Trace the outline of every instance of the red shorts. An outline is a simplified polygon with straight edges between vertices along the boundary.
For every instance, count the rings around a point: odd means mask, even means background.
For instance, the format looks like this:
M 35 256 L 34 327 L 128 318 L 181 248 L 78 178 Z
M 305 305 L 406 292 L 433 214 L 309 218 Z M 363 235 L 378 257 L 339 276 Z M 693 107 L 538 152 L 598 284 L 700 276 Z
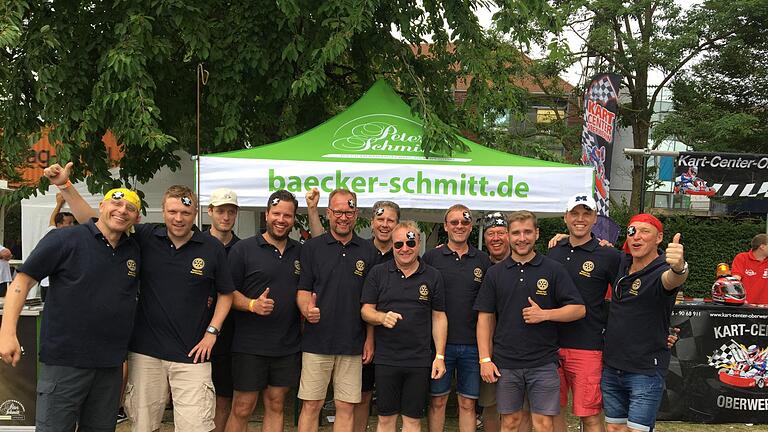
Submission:
M 559 352 L 561 366 L 557 369 L 560 376 L 560 406 L 567 406 L 569 389 L 573 394 L 573 415 L 580 417 L 586 417 L 600 414 L 602 407 L 602 395 L 600 386 L 602 371 L 602 351 L 596 350 L 589 350 L 561 348 Z

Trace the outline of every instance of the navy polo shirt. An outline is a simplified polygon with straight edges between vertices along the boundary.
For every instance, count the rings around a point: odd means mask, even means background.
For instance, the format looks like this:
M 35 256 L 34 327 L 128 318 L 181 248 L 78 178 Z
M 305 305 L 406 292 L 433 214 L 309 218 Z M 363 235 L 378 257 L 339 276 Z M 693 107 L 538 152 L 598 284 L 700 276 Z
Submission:
M 315 292 L 317 296 L 317 306 L 320 310 L 320 320 L 316 325 L 305 321 L 302 342 L 302 351 L 317 354 L 340 355 L 361 355 L 365 338 L 365 325 L 360 314 L 360 301 L 364 280 L 369 271 L 377 262 L 377 252 L 371 241 L 365 240 L 354 234 L 348 243 L 342 244 L 328 232 L 320 236 L 310 239 L 302 246 L 300 262 L 302 266 L 298 289 Z
M 450 249 L 446 244 L 438 248 L 429 250 L 422 256 L 425 263 L 437 269 L 442 275 L 444 281 L 445 291 L 446 313 L 448 320 L 448 330 L 447 343 L 472 345 L 476 345 L 476 333 L 477 313 L 472 308 L 486 272 L 491 265 L 491 261 L 487 254 L 470 245 L 466 254 L 459 258 L 458 254 Z
M 513 369 L 538 367 L 558 360 L 557 323 L 549 321 L 533 324 L 526 324 L 523 319 L 522 310 L 530 305 L 526 298 L 530 297 L 543 309 L 553 309 L 572 304 L 583 304 L 580 294 L 563 266 L 555 261 L 537 253 L 528 263 L 518 263 L 509 257 L 489 269 L 475 303 L 474 309 L 481 312 L 495 313 L 497 317 L 493 340 L 493 360 L 498 368 Z
M 222 325 L 216 342 L 212 350 L 211 354 L 217 356 L 229 355 L 233 337 L 234 329 L 234 319 L 231 311 L 229 312 Z M 227 244 L 223 245 L 227 256 L 228 256 L 234 245 L 242 239 L 238 238 L 233 232 L 233 237 Z M 217 296 L 214 288 L 212 288 L 211 297 L 213 298 L 213 302 L 210 308 L 212 318 L 216 303 Z M 210 229 L 203 232 L 219 242 L 221 242 L 211 234 Z
M 579 320 L 567 323 L 559 323 L 559 345 L 563 348 L 571 348 L 587 350 L 603 350 L 604 332 L 608 311 L 608 306 L 605 300 L 605 296 L 610 284 L 615 281 L 619 267 L 621 253 L 616 248 L 599 246 L 597 239 L 593 237 L 587 243 L 573 247 L 567 239 L 562 240 L 553 248 L 549 252 L 547 256 L 564 265 L 579 291 L 586 307 L 586 316 Z
M 48 365 L 88 368 L 117 367 L 125 360 L 135 316 L 139 275 L 143 270 L 139 247 L 133 236 L 123 235 L 114 249 L 92 221 L 62 230 L 52 230 L 41 240 L 18 271 L 39 281 L 48 275 L 51 282 L 42 317 L 40 349 L 40 361 Z
M 628 274 L 632 261 L 631 255 L 623 254 L 618 278 L 615 284 L 608 317 L 603 360 L 605 364 L 616 369 L 652 376 L 657 370 L 665 375 L 669 365 L 671 351 L 667 347 L 667 340 L 670 324 L 670 318 L 676 295 L 678 289 L 668 290 L 664 289 L 660 276 L 670 267 L 664 254 L 659 250 L 659 256 L 644 268 L 637 272 Z
M 218 240 L 195 229 L 190 240 L 177 249 L 169 238 L 165 226 L 148 224 L 138 224 L 135 236 L 141 247 L 144 266 L 142 273 L 136 324 L 130 346 L 131 351 L 169 361 L 192 364 L 193 359 L 187 355 L 203 337 L 212 315 L 207 299 L 215 292 L 230 293 L 234 290 L 224 247 Z
M 375 327 L 375 360 L 378 365 L 413 367 L 430 367 L 432 360 L 432 310 L 444 311 L 445 307 L 442 277 L 438 271 L 420 260 L 418 269 L 407 278 L 392 261 L 375 266 L 366 279 L 360 303 L 375 304 L 378 311 L 383 312 L 393 311 L 403 316 L 392 329 L 380 325 Z
M 300 351 L 300 315 L 296 303 L 296 295 L 300 272 L 300 244 L 292 239 L 288 239 L 283 253 L 266 241 L 260 233 L 237 244 L 229 255 L 229 262 L 235 288 L 248 298 L 255 299 L 262 295 L 266 288 L 270 287 L 269 298 L 274 300 L 274 308 L 271 314 L 264 316 L 253 313 L 233 309 L 230 314 L 235 320 L 235 331 L 232 346 L 233 352 L 275 357 L 289 355 Z

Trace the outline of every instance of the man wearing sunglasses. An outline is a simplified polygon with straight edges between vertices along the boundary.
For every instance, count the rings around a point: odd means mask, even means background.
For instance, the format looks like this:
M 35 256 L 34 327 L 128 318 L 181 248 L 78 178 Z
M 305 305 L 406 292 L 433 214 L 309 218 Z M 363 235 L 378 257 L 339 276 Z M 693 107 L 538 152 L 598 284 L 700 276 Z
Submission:
M 378 429 L 384 432 L 395 432 L 397 415 L 402 415 L 404 432 L 419 431 L 429 390 L 430 378 L 437 379 L 445 373 L 445 363 L 441 356 L 432 357 L 430 342 L 434 341 L 437 352 L 444 352 L 447 332 L 447 320 L 444 310 L 443 283 L 441 274 L 418 258 L 421 234 L 414 222 L 402 222 L 394 230 L 394 261 L 375 266 L 367 278 L 363 289 L 361 314 L 364 320 L 375 327 L 376 349 L 376 371 L 378 391 L 377 407 L 379 414 Z
M 605 414 L 609 432 L 648 431 L 653 427 L 664 389 L 664 383 L 671 355 L 667 342 L 671 314 L 677 292 L 689 274 L 679 233 L 675 234 L 664 253 L 659 248 L 663 240 L 663 225 L 657 218 L 649 214 L 638 214 L 631 218 L 627 228 L 627 238 L 623 248 L 625 253 L 621 260 L 617 279 L 613 285 L 613 293 L 607 321 L 601 384 Z
M 537 253 L 534 248 L 539 235 L 536 216 L 529 211 L 515 211 L 508 219 L 511 250 L 510 257 L 489 269 L 474 306 L 479 313 L 477 324 L 477 338 L 480 356 L 481 375 L 485 382 L 497 382 L 497 408 L 502 417 L 502 431 L 516 431 L 521 420 L 524 396 L 528 397 L 534 426 L 536 431 L 552 431 L 553 417 L 559 413 L 559 379 L 557 369 L 557 323 L 577 320 L 585 316 L 585 307 L 576 287 L 562 265 Z
M 328 384 L 333 377 L 336 414 L 334 430 L 352 431 L 354 405 L 361 401 L 362 362 L 371 362 L 373 355 L 373 331 L 368 331 L 360 315 L 360 297 L 365 277 L 377 260 L 377 252 L 372 243 L 361 238 L 353 232 L 358 214 L 356 194 L 348 190 L 338 189 L 331 192 L 326 213 L 330 228 L 329 232 L 309 240 L 303 245 L 300 259 L 302 268 L 297 293 L 297 306 L 306 319 L 302 341 L 302 368 L 298 397 L 303 400 L 299 423 L 299 432 L 316 431 Z
M 394 258 L 392 243 L 392 231 L 399 222 L 400 218 L 400 206 L 392 201 L 377 201 L 372 208 L 371 228 L 372 234 L 371 241 L 377 252 L 377 259 L 376 264 L 391 262 Z M 362 370 L 361 401 L 354 406 L 354 432 L 363 432 L 367 429 L 371 403 L 375 384 L 375 366 L 373 361 L 368 362 L 364 361 Z M 313 237 L 322 235 L 324 231 L 319 217 L 319 213 L 317 208 L 319 200 L 319 192 L 316 187 L 306 193 L 310 230 Z
M 434 432 L 444 430 L 445 410 L 451 387 L 452 377 L 456 374 L 459 412 L 459 430 L 463 432 L 474 431 L 476 427 L 475 402 L 479 396 L 480 382 L 476 330 L 477 314 L 472 307 L 486 271 L 491 264 L 488 255 L 468 243 L 468 239 L 472 229 L 472 216 L 470 210 L 462 204 L 455 204 L 447 210 L 444 217 L 444 228 L 448 235 L 448 242 L 443 246 L 427 251 L 423 258 L 425 263 L 437 269 L 442 274 L 445 286 L 446 312 L 448 319 L 448 336 L 445 353 L 438 352 L 439 355 L 445 355 L 446 373 L 442 378 L 432 381 L 430 390 L 431 398 L 429 412 L 429 429 Z
M 585 432 L 600 432 L 605 430 L 601 416 L 602 408 L 602 395 L 600 389 L 604 334 L 608 310 L 605 298 L 609 285 L 615 281 L 620 259 L 620 252 L 612 247 L 601 247 L 597 238 L 592 235 L 592 229 L 597 220 L 597 205 L 590 192 L 573 195 L 568 201 L 564 218 L 569 235 L 551 248 L 547 256 L 564 265 L 579 291 L 585 303 L 586 315 L 583 319 L 561 324 L 558 329 L 560 368 L 560 399 L 561 411 L 555 421 L 556 431 L 566 431 L 565 410 L 568 404 L 568 393 L 572 391 L 573 399 L 572 409 L 574 415 L 580 417 Z

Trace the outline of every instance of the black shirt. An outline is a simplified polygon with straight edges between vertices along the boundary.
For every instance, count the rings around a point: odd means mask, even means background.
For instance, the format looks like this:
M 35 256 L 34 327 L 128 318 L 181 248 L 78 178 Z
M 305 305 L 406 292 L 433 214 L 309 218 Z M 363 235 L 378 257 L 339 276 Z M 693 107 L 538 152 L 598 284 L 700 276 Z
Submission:
M 605 298 L 609 285 L 615 281 L 619 267 L 621 253 L 616 248 L 599 246 L 597 239 L 593 237 L 587 243 L 577 246 L 571 246 L 567 238 L 561 241 L 549 251 L 547 256 L 564 265 L 579 291 L 586 307 L 586 316 L 579 320 L 567 323 L 559 323 L 559 345 L 563 348 L 571 348 L 587 350 L 602 350 L 604 341 L 604 332 L 608 311 L 608 307 Z
M 399 313 L 403 318 L 391 329 L 380 325 L 375 327 L 375 362 L 380 365 L 414 367 L 430 367 L 432 358 L 431 344 L 432 340 L 432 310 L 444 311 L 443 281 L 440 273 L 420 260 L 418 270 L 407 278 L 392 261 L 375 266 L 366 278 L 361 303 L 375 304 L 378 311 L 385 312 L 391 311 Z
M 475 303 L 474 310 L 497 314 L 497 321 L 493 338 L 493 360 L 499 368 L 509 369 L 530 368 L 557 361 L 557 323 L 549 321 L 533 324 L 525 324 L 522 315 L 522 310 L 530 306 L 528 296 L 543 309 L 553 309 L 572 304 L 584 304 L 575 285 L 563 266 L 555 261 L 537 253 L 528 263 L 518 263 L 510 257 L 496 264 L 489 269 Z
M 223 323 L 216 341 L 211 353 L 214 356 L 225 356 L 230 354 L 234 330 L 234 321 L 232 312 L 230 311 Z M 223 245 L 227 256 L 228 256 L 234 245 L 241 240 L 233 232 L 233 237 L 227 244 Z M 210 309 L 212 317 L 215 310 L 217 295 L 214 287 L 212 287 L 212 291 L 210 295 L 213 299 Z M 211 234 L 210 229 L 203 232 L 212 237 L 220 242 L 220 241 Z
M 274 300 L 274 308 L 270 315 L 263 316 L 250 312 L 234 310 L 229 314 L 235 318 L 235 332 L 232 347 L 233 352 L 276 357 L 300 352 L 300 315 L 296 303 L 296 295 L 300 272 L 300 257 L 301 245 L 293 239 L 288 239 L 283 253 L 266 241 L 260 233 L 237 244 L 229 255 L 229 262 L 235 287 L 241 293 L 248 298 L 255 299 L 261 296 L 268 286 L 270 290 L 268 297 Z
M 40 362 L 50 365 L 84 368 L 118 367 L 125 361 L 129 341 L 134 322 L 139 274 L 143 272 L 139 247 L 133 236 L 123 235 L 114 250 L 96 226 L 93 219 L 87 223 L 64 230 L 52 230 L 38 244 L 18 271 L 39 281 L 48 275 L 51 282 L 44 308 L 40 333 Z
M 208 299 L 212 292 L 230 293 L 234 290 L 224 248 L 218 240 L 195 229 L 191 238 L 178 250 L 169 238 L 166 227 L 149 224 L 138 224 L 135 236 L 141 247 L 144 266 L 142 273 L 136 324 L 130 346 L 131 351 L 169 361 L 192 364 L 193 359 L 187 355 L 202 339 L 211 318 L 211 312 L 208 306 Z
M 664 289 L 661 279 L 662 274 L 670 268 L 663 253 L 659 251 L 660 255 L 643 269 L 632 274 L 628 274 L 632 261 L 631 255 L 623 254 L 619 275 L 614 287 L 609 313 L 606 332 L 606 341 L 603 358 L 605 364 L 613 368 L 640 374 L 652 375 L 657 371 L 666 374 L 670 359 L 670 351 L 667 347 L 667 340 L 670 324 L 670 318 L 676 295 L 678 289 L 670 290 Z
M 320 310 L 320 321 L 315 324 L 305 322 L 302 340 L 302 351 L 318 354 L 347 355 L 362 354 L 363 345 L 365 340 L 365 326 L 360 314 L 360 299 L 363 285 L 366 275 L 377 261 L 377 252 L 371 241 L 367 241 L 354 234 L 348 244 L 341 244 L 329 233 L 310 239 L 302 246 L 300 262 L 302 266 L 298 289 L 317 293 L 317 306 Z
M 476 345 L 476 333 L 477 313 L 472 308 L 486 272 L 491 265 L 490 259 L 487 254 L 470 245 L 468 250 L 460 259 L 457 253 L 451 250 L 446 244 L 439 248 L 429 250 L 422 256 L 425 263 L 437 269 L 442 275 L 444 281 L 446 310 L 448 321 L 448 331 L 447 342 L 453 344 Z
M 383 253 L 377 248 L 374 242 L 374 240 L 372 237 L 371 243 L 376 251 L 377 261 L 376 259 L 376 264 L 379 264 L 394 261 L 394 250 L 395 249 L 391 248 L 387 251 Z

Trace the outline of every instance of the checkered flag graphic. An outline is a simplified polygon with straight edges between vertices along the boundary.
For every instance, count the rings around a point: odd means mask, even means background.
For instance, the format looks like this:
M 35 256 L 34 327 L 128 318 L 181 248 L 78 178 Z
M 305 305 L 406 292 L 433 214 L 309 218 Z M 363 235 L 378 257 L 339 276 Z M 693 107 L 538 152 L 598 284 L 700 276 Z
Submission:
M 595 147 L 598 145 L 595 138 L 595 134 L 589 132 L 586 123 L 586 117 L 582 132 L 582 138 L 581 142 L 583 147 L 582 154 L 587 154 L 591 147 Z M 597 206 L 597 214 L 608 216 L 609 206 L 608 197 L 604 197 L 597 191 L 595 191 L 594 196 Z M 604 179 L 604 184 L 606 192 L 609 190 L 610 184 L 609 179 Z M 583 161 L 587 165 L 595 165 L 587 161 Z
M 600 102 L 604 107 L 608 102 L 609 100 L 617 98 L 617 93 L 607 76 L 603 76 L 599 81 L 592 83 L 589 90 L 589 100 Z
M 748 355 L 743 346 L 732 340 L 730 344 L 723 344 L 719 349 L 715 350 L 711 356 L 708 356 L 708 364 L 713 367 L 720 368 L 730 367 L 738 363 L 747 361 Z

